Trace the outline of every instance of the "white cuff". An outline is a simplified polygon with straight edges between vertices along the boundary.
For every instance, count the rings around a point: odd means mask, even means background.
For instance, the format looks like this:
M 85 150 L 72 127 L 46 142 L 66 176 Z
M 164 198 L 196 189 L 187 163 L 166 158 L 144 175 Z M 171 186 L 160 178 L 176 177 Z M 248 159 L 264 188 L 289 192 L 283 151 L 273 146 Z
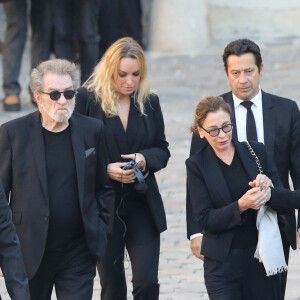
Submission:
M 197 233 L 195 234 L 194 234 L 190 236 L 190 240 L 192 240 L 197 237 L 202 236 L 204 235 L 201 233 Z

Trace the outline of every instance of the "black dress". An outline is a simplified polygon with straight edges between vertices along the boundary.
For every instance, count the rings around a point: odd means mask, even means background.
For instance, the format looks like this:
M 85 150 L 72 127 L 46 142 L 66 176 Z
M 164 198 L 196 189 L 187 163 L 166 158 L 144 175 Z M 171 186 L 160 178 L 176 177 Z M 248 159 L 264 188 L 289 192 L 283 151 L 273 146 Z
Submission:
M 159 292 L 158 277 L 158 266 L 160 242 L 160 233 L 166 229 L 166 219 L 162 201 L 155 178 L 154 173 L 167 165 L 170 154 L 164 132 L 164 123 L 157 95 L 150 95 L 149 99 L 145 104 L 145 115 L 141 115 L 132 98 L 131 99 L 127 130 L 125 131 L 119 116 L 106 117 L 99 102 L 96 102 L 93 93 L 87 92 L 86 88 L 80 88 L 77 93 L 75 112 L 96 118 L 104 122 L 109 163 L 122 162 L 121 154 L 141 153 L 145 156 L 149 173 L 146 182 L 148 189 L 144 195 L 135 190 L 134 184 L 124 184 L 112 180 L 116 196 L 114 225 L 107 249 L 106 255 L 98 265 L 102 289 L 101 294 L 101 299 L 126 299 L 126 283 L 124 273 L 124 246 L 125 244 L 131 260 L 133 275 L 133 291 L 134 299 L 158 299 Z

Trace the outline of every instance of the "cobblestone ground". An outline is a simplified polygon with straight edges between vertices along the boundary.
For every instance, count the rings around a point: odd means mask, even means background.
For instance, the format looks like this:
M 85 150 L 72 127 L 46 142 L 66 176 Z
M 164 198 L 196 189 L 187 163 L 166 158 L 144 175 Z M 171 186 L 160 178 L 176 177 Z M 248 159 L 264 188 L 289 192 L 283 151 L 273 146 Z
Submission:
M 147 53 L 150 81 L 153 91 L 159 95 L 165 119 L 166 133 L 172 156 L 166 169 L 161 171 L 157 175 L 167 214 L 168 230 L 161 235 L 161 250 L 159 276 L 161 287 L 161 300 L 181 300 L 208 299 L 203 279 L 203 263 L 192 256 L 186 236 L 185 215 L 185 167 L 184 162 L 188 155 L 191 135 L 189 129 L 193 116 L 193 111 L 197 101 L 208 95 L 217 95 L 229 90 L 221 59 L 222 51 L 225 45 L 220 45 L 207 48 L 196 54 L 174 55 L 159 53 Z M 300 63 L 300 42 L 288 39 L 280 44 L 275 45 L 260 43 L 264 60 L 264 75 L 260 86 L 266 91 L 297 100 L 299 105 L 300 95 L 299 77 Z M 22 113 L 3 113 L 0 105 L 0 124 L 33 111 L 27 91 L 29 80 L 29 42 L 26 48 L 23 60 L 22 72 L 20 81 L 23 88 L 21 96 L 22 106 Z M 286 296 L 286 300 L 295 300 L 300 299 L 300 250 L 291 252 Z M 94 299 L 100 299 L 99 295 L 101 290 L 98 278 L 95 278 Z M 3 39 L 4 24 L 2 11 L 0 5 L 0 40 Z M 130 268 L 126 269 L 128 281 L 128 299 L 132 299 L 131 293 Z M 7 295 L 2 279 L 0 283 L 0 290 L 3 300 L 10 299 Z M 2 65 L 0 61 L 0 81 L 2 84 Z M 0 100 L 4 97 L 2 89 L 0 89 Z M 54 294 L 52 299 L 56 299 Z

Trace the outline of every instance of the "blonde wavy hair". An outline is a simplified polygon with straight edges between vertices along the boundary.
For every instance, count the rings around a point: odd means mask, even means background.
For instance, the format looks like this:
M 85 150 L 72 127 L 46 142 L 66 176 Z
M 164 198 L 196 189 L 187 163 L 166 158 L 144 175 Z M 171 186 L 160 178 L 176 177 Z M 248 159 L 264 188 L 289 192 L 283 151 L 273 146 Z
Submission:
M 89 91 L 94 93 L 96 101 L 100 102 L 103 110 L 108 117 L 117 116 L 117 111 L 119 95 L 115 81 L 118 75 L 120 60 L 123 58 L 128 58 L 137 59 L 139 66 L 140 79 L 138 87 L 134 92 L 134 100 L 142 114 L 144 114 L 144 104 L 150 94 L 150 90 L 147 75 L 147 67 L 144 53 L 140 45 L 133 39 L 129 37 L 126 37 L 118 40 L 109 47 L 98 64 L 96 66 L 93 73 L 83 85 Z

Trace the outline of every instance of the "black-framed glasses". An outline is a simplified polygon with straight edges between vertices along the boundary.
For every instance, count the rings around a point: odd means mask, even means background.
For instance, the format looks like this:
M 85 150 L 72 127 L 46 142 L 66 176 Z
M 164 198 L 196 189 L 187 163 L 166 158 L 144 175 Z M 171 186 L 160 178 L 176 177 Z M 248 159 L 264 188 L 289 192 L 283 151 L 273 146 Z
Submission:
M 209 130 L 207 130 L 202 127 L 201 128 L 213 137 L 217 137 L 219 134 L 221 129 L 224 133 L 227 133 L 231 131 L 233 127 L 233 124 L 226 124 L 222 126 L 223 127 L 213 129 L 208 131 Z
M 51 100 L 56 101 L 57 101 L 60 99 L 62 93 L 63 94 L 66 100 L 72 100 L 76 93 L 76 91 L 72 90 L 67 90 L 62 92 L 57 91 L 53 91 L 49 93 L 48 93 L 41 91 L 39 92 L 41 93 L 49 95 Z

